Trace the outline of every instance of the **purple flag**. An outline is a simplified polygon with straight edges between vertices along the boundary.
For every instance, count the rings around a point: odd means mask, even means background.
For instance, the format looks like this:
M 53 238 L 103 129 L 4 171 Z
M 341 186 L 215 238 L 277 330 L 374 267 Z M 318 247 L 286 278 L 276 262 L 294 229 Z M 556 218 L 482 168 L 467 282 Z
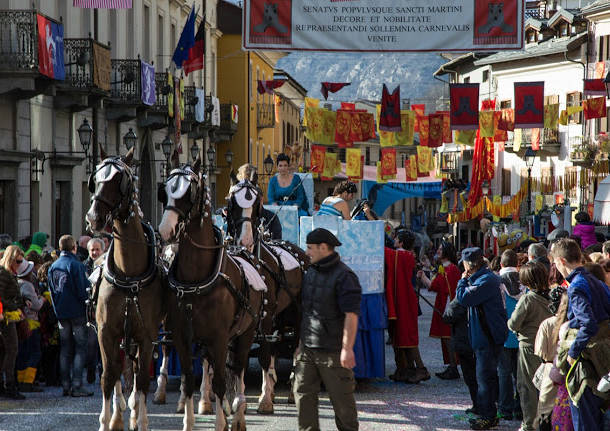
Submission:
M 141 98 L 143 103 L 150 106 L 154 105 L 156 102 L 155 73 L 154 66 L 147 63 L 141 60 Z

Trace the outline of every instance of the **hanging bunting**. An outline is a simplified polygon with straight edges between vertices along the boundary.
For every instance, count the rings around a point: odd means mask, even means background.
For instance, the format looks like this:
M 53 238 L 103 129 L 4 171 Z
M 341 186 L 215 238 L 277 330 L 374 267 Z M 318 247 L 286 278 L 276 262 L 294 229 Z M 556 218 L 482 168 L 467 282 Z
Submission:
M 363 141 L 376 138 L 375 129 L 375 118 L 373 114 L 366 112 L 360 112 L 359 114 L 360 120 L 361 130 Z
M 319 99 L 312 98 L 308 97 L 305 97 L 305 113 L 308 107 L 309 108 L 318 108 L 319 106 Z M 307 115 L 304 115 L 303 120 L 303 126 L 307 126 Z
M 425 116 L 419 119 L 419 141 L 420 146 L 429 146 L 429 133 L 430 129 L 429 124 L 429 116 Z
M 329 146 L 333 146 L 334 142 L 336 122 L 336 112 L 327 109 L 323 109 L 321 114 L 322 126 L 322 134 L 321 138 L 318 142 L 321 144 Z
M 441 193 L 441 207 L 440 205 L 439 213 L 444 214 L 449 212 L 449 193 L 450 192 L 446 191 Z
M 544 126 L 544 81 L 539 81 L 535 82 L 514 82 L 515 106 L 515 128 L 540 128 Z
M 352 111 L 351 117 L 350 128 L 350 133 L 349 138 L 351 142 L 351 145 L 353 145 L 353 142 L 362 142 L 364 140 L 361 124 L 361 120 L 360 113 Z M 368 140 L 368 135 L 367 138 Z
M 496 102 L 495 99 L 484 99 L 481 103 L 481 109 L 482 111 L 495 110 L 495 106 Z
M 606 97 L 604 96 L 602 97 L 588 99 L 583 101 L 583 106 L 584 116 L 585 120 L 600 118 L 606 118 Z
M 584 96 L 606 96 L 607 92 L 606 85 L 603 78 L 597 79 L 584 79 Z
M 479 128 L 479 84 L 450 84 L 450 109 L 451 129 L 456 130 L 470 130 Z
M 141 99 L 143 104 L 150 106 L 156 104 L 155 71 L 154 65 L 149 64 L 141 60 L 140 59 L 141 79 Z
M 494 142 L 498 142 L 502 145 L 498 147 L 502 152 L 504 149 L 504 144 L 502 144 L 508 140 L 508 132 L 499 128 L 498 126 L 501 120 L 502 116 L 502 111 L 494 111 Z
M 569 118 L 568 112 L 566 108 L 565 110 L 562 110 L 559 119 L 559 124 L 564 126 L 568 124 Z
M 322 172 L 322 178 L 330 180 L 335 176 L 336 170 L 337 157 L 337 153 L 333 153 L 326 151 L 324 159 L 324 166 Z
M 436 113 L 442 115 L 443 119 L 443 133 L 442 142 L 445 143 L 451 143 L 453 142 L 452 138 L 450 118 L 450 112 L 448 111 L 437 111 Z
M 541 133 L 541 129 L 539 128 L 533 128 L 531 132 L 531 146 L 532 150 L 536 151 L 540 150 Z
M 424 146 L 417 146 L 417 161 L 418 173 L 425 174 L 427 175 L 433 169 L 432 154 L 432 149 Z
M 275 89 L 281 87 L 287 81 L 283 79 L 278 79 L 276 80 L 257 80 L 257 90 L 260 95 L 265 93 L 273 95 Z
M 455 143 L 458 144 L 470 146 L 474 146 L 475 142 L 476 134 L 477 130 L 455 130 Z
M 428 146 L 432 148 L 438 147 L 442 145 L 443 141 L 443 114 L 431 114 L 428 116 L 429 120 L 429 133 Z
M 349 86 L 351 83 L 326 82 L 325 82 L 321 82 L 321 92 L 325 100 L 327 100 L 328 96 L 328 92 L 335 93 L 337 92 L 346 86 Z
M 378 184 L 383 184 L 387 183 L 387 182 L 386 178 L 385 180 L 382 174 L 382 166 L 381 161 L 377 161 L 376 164 L 376 180 Z
M 494 195 L 493 198 L 493 206 L 496 207 L 501 207 L 502 203 L 502 197 L 499 195 Z M 501 217 L 493 215 L 493 221 L 495 222 L 499 222 Z
M 310 164 L 311 162 L 310 171 L 313 173 L 320 174 L 323 172 L 325 156 L 326 151 L 326 147 L 317 145 L 312 145 L 311 147 Z
M 412 106 L 411 104 L 411 109 L 415 114 L 415 121 L 414 130 L 415 132 L 419 132 L 419 122 L 421 117 L 422 119 L 425 115 L 425 104 L 413 104 Z
M 356 103 L 342 102 L 341 103 L 341 109 L 346 110 L 352 110 L 352 111 L 356 109 L 355 104 Z
M 522 141 L 522 129 L 515 129 L 513 137 L 513 151 L 515 152 L 519 152 Z
M 361 148 L 347 148 L 346 151 L 346 175 L 349 177 L 357 177 L 360 175 L 361 167 L 360 169 L 361 153 Z
M 381 175 L 384 177 L 393 176 L 397 174 L 396 161 L 396 148 L 381 148 Z
M 501 110 L 501 116 L 498 123 L 498 129 L 508 131 L 514 131 L 514 110 L 511 108 L 506 108 Z
M 390 132 L 379 129 L 379 124 L 381 108 L 381 105 L 376 105 L 376 116 L 377 120 L 376 123 L 380 141 L 380 146 L 383 147 L 392 146 L 396 146 L 396 132 Z
M 479 111 L 479 125 L 480 133 L 481 137 L 494 137 L 494 116 L 495 112 L 490 110 Z
M 558 129 L 559 111 L 559 104 L 550 104 L 544 106 L 544 128 L 549 129 Z
M 405 167 L 404 165 L 405 171 L 406 181 L 417 181 L 417 162 L 416 157 L 417 156 L 413 155 L 406 159 L 405 162 Z
M 379 128 L 380 130 L 391 131 L 401 131 L 400 105 L 400 85 L 390 94 L 385 84 L 383 84 L 382 93 L 382 98 Z
M 335 140 L 340 148 L 350 147 L 353 143 L 350 139 L 351 124 L 352 116 L 350 111 L 340 109 L 336 111 L 336 115 Z
M 169 91 L 167 96 L 168 100 L 167 104 L 168 108 L 168 116 L 171 118 L 175 117 L 174 116 L 174 79 L 173 75 L 169 72 L 167 73 L 168 77 L 168 83 Z
M 414 127 L 415 123 L 416 115 L 414 111 L 406 110 L 401 110 L 401 122 L 402 130 L 399 132 L 394 132 L 395 136 L 395 145 L 400 146 L 408 146 L 413 145 L 414 141 Z

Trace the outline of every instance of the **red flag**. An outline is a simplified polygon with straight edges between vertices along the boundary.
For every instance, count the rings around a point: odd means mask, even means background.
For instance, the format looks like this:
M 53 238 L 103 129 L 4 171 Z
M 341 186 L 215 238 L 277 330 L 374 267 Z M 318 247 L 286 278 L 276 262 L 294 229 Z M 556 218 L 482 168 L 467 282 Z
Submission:
M 501 116 L 498 121 L 498 129 L 506 131 L 514 131 L 514 110 L 511 108 L 506 108 L 501 110 Z
M 428 147 L 438 147 L 442 144 L 443 138 L 443 114 L 435 113 L 437 114 L 429 114 L 429 132 Z
M 189 53 L 188 59 L 184 61 L 182 66 L 186 75 L 190 73 L 204 68 L 205 37 L 205 16 L 199 27 L 195 36 L 195 42 L 194 46 L 190 48 Z
M 604 95 L 603 97 L 591 98 L 583 101 L 583 106 L 584 116 L 585 120 L 600 118 L 606 118 L 606 98 Z
M 515 128 L 544 128 L 544 81 L 536 82 L 514 82 L 515 104 Z
M 451 143 L 453 142 L 450 124 L 450 112 L 448 111 L 437 111 L 436 113 L 442 115 L 443 119 L 443 131 L 442 142 L 445 143 Z
M 355 110 L 355 103 L 341 102 L 341 109 L 344 110 Z
M 273 95 L 274 94 L 273 90 L 282 86 L 286 81 L 287 80 L 268 80 L 266 81 L 258 80 L 257 90 L 259 94 L 263 94 L 265 93 Z
M 352 83 L 346 83 L 326 82 L 322 82 L 321 85 L 321 92 L 324 97 L 325 100 L 327 100 L 328 94 L 328 92 L 336 93 L 337 92 L 346 86 L 348 86 Z
M 584 79 L 584 92 L 586 96 L 591 95 L 605 96 L 607 93 L 606 86 L 603 78 L 601 79 Z
M 429 116 L 425 116 L 420 119 L 420 127 L 419 134 L 420 146 L 426 146 L 426 148 L 429 144 L 430 124 L 429 120 Z
M 353 142 L 350 138 L 352 115 L 350 114 L 354 111 L 349 111 L 341 109 L 337 111 L 336 120 L 335 135 L 334 139 L 338 144 L 339 148 L 343 148 L 345 147 L 352 146 Z
M 396 166 L 396 148 L 381 148 L 381 177 L 387 177 L 391 176 L 396 175 L 397 171 Z
M 379 130 L 388 131 L 402 131 L 401 123 L 400 100 L 400 86 L 397 86 L 394 91 L 390 94 L 385 84 L 383 84 L 382 93 L 381 114 L 380 112 Z
M 310 169 L 312 173 L 316 173 L 320 174 L 323 172 L 325 155 L 326 151 L 326 147 L 317 145 L 312 145 L 311 148 L 310 161 L 311 165 Z
M 450 84 L 450 107 L 451 129 L 456 130 L 473 130 L 478 129 L 479 125 L 479 83 L 472 84 Z
M 508 139 L 508 135 L 507 131 L 499 128 L 499 125 L 502 120 L 502 115 L 503 115 L 502 111 L 495 111 L 494 114 L 494 141 L 502 143 L 507 141 Z
M 425 116 L 425 104 L 414 104 L 412 105 L 411 106 L 411 110 L 415 112 L 415 121 L 414 132 L 419 132 L 419 120 Z

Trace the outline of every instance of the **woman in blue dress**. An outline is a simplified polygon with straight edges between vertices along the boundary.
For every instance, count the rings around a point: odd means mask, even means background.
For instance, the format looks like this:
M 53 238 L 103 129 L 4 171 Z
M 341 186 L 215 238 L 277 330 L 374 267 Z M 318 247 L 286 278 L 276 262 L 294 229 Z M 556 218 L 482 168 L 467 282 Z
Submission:
M 350 214 L 349 203 L 354 197 L 358 190 L 356 184 L 348 180 L 344 180 L 336 185 L 333 191 L 333 195 L 329 196 L 323 201 L 317 214 L 318 215 L 332 215 L 340 217 L 346 220 L 376 220 L 368 204 L 368 202 L 362 205 L 361 209 L 354 213 L 354 218 Z
M 294 205 L 298 207 L 298 213 L 299 217 L 309 215 L 308 210 L 308 201 L 302 184 L 300 178 L 289 170 L 290 159 L 285 153 L 280 153 L 277 157 L 276 162 L 278 174 L 270 179 L 268 186 L 268 202 L 272 205 Z

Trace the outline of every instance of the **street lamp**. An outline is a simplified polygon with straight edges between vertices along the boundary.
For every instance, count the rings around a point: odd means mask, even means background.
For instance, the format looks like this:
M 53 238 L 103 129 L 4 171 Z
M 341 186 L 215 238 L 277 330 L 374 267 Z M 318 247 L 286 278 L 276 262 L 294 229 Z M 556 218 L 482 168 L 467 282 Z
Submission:
M 168 160 L 171 152 L 171 148 L 173 144 L 170 138 L 166 135 L 165 139 L 161 142 L 162 151 L 166 159 L 167 160 Z
M 234 154 L 231 150 L 232 149 L 228 149 L 225 153 L 225 159 L 229 167 L 232 165 Z
M 195 142 L 190 149 L 191 157 L 193 162 L 196 160 L 199 154 L 200 149 L 196 141 Z
M 214 167 L 214 164 L 216 152 L 213 146 L 211 145 L 210 145 L 207 151 L 207 156 L 210 169 Z
M 83 122 L 77 131 L 78 131 L 79 139 L 84 152 L 86 156 L 90 147 L 93 131 L 92 127 L 89 124 L 87 118 L 84 118 Z
M 128 132 L 123 136 L 123 142 L 127 150 L 128 151 L 129 151 L 134 147 L 137 142 L 137 137 L 132 128 L 130 127 Z
M 483 196 L 488 196 L 490 189 L 489 181 L 485 180 L 482 183 L 481 188 Z
M 531 188 L 531 170 L 534 164 L 537 153 L 531 147 L 526 150 L 524 157 L 528 171 L 528 197 L 527 201 L 528 209 L 528 214 L 532 213 L 531 212 L 531 201 L 532 203 L 531 195 L 532 197 Z
M 269 153 L 264 160 L 263 163 L 263 167 L 265 172 L 267 176 L 271 175 L 271 174 L 273 170 L 274 162 Z

